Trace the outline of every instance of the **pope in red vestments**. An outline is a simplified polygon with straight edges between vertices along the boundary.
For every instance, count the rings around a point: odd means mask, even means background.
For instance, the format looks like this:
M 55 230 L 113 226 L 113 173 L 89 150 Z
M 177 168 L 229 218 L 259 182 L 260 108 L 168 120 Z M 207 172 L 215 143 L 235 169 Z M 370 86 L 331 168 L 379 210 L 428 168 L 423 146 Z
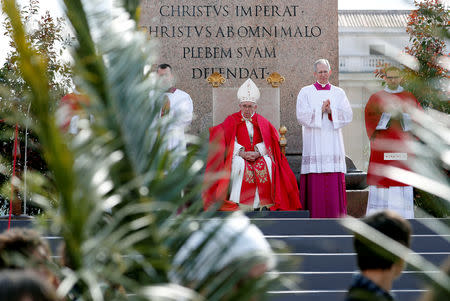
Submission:
M 295 176 L 290 168 L 286 158 L 280 151 L 278 132 L 268 120 L 256 113 L 256 101 L 259 97 L 259 90 L 249 78 L 241 87 L 238 92 L 241 111 L 228 116 L 222 123 L 210 129 L 210 148 L 205 175 L 208 187 L 203 194 L 205 210 L 218 202 L 217 209 L 225 211 L 242 210 L 259 210 L 266 208 L 272 210 L 301 210 L 298 187 Z

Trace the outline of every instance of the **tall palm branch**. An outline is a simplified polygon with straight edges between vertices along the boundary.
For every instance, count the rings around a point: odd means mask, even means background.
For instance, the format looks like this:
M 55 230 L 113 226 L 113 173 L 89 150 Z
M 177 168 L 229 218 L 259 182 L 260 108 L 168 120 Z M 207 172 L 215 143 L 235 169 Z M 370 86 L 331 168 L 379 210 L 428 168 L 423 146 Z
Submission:
M 172 257 L 195 230 L 202 227 L 201 219 L 210 217 L 212 212 L 200 213 L 200 194 L 205 151 L 194 139 L 188 153 L 167 151 L 166 130 L 171 121 L 159 118 L 162 102 L 163 88 L 145 76 L 144 68 L 154 61 L 157 51 L 155 44 L 149 42 L 123 8 L 114 4 L 110 7 L 98 1 L 64 0 L 66 13 L 75 34 L 77 43 L 73 52 L 75 81 L 90 99 L 90 105 L 84 109 L 96 119 L 92 125 L 81 123 L 81 131 L 72 140 L 59 131 L 50 104 L 53 100 L 45 73 L 45 63 L 27 43 L 25 32 L 14 0 L 4 0 L 3 9 L 11 20 L 23 77 L 30 87 L 31 115 L 34 121 L 33 129 L 39 138 L 45 159 L 51 172 L 50 181 L 56 194 L 43 193 L 42 185 L 36 184 L 32 198 L 46 208 L 51 224 L 47 229 L 61 236 L 65 244 L 63 256 L 68 266 L 59 270 L 62 281 L 57 291 L 64 296 L 74 295 L 87 300 L 118 300 L 130 298 L 164 300 L 191 300 L 203 298 L 192 290 L 168 284 Z M 259 258 L 251 255 L 240 263 L 221 272 L 214 269 L 214 262 L 203 267 L 213 275 L 194 287 L 208 300 L 247 300 L 258 292 L 263 292 L 276 277 L 266 276 L 250 281 L 242 289 L 235 289 L 238 279 L 231 274 L 246 275 L 247 263 L 258 262 Z M 211 232 L 202 244 L 197 246 L 185 260 L 192 260 L 212 237 Z M 127 9 L 132 13 L 136 12 L 136 1 L 127 1 Z M 191 207 L 177 215 L 177 209 L 188 201 L 192 203 Z M 49 206 L 52 200 L 56 200 L 56 207 Z

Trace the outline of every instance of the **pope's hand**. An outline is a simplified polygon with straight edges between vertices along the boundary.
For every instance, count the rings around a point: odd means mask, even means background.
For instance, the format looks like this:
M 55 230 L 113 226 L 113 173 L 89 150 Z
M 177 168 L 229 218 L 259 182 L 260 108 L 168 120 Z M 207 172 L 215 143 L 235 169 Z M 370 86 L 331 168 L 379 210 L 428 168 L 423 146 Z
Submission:
M 256 152 L 249 152 L 250 160 L 248 161 L 254 161 L 260 157 L 260 153 L 255 151 Z
M 239 154 L 244 160 L 248 161 L 253 162 L 261 156 L 259 152 L 247 151 L 249 152 L 241 151 L 240 150 Z

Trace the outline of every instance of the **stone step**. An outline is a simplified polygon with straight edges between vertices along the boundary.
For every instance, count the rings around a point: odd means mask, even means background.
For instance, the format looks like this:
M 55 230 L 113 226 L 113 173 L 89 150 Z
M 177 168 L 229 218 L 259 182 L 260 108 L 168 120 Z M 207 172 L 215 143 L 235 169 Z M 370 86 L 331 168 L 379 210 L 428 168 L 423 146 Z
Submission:
M 326 253 L 349 253 L 354 252 L 353 245 L 353 235 L 347 235 L 336 236 L 332 235 L 329 236 L 325 235 L 309 235 L 287 236 L 278 236 L 265 236 L 270 241 L 282 241 L 288 245 L 290 252 L 299 253 L 303 252 Z M 446 236 L 446 237 L 438 235 L 413 235 L 412 240 L 411 249 L 416 252 L 433 252 L 437 250 L 450 250 L 450 235 Z
M 253 218 L 252 221 L 262 229 L 263 233 L 268 239 L 273 240 L 278 239 L 286 242 L 292 252 L 296 253 L 300 252 L 319 253 L 330 252 L 335 253 L 344 252 L 352 252 L 352 237 L 344 227 L 339 223 L 339 219 L 303 219 L 289 218 L 293 213 L 286 212 L 286 218 Z M 419 221 L 429 221 L 429 219 L 417 219 L 410 220 L 413 227 L 413 232 L 412 249 L 417 252 L 429 252 L 437 250 L 450 250 L 450 243 L 442 236 L 438 236 Z M 13 220 L 10 227 L 32 227 L 32 220 Z M 7 230 L 7 220 L 0 220 L 0 231 Z M 53 249 L 58 244 L 57 238 L 51 236 L 50 243 Z M 450 219 L 438 219 L 448 225 L 450 224 Z M 446 234 L 447 239 L 450 234 Z
M 296 211 L 274 212 L 253 212 L 247 213 L 253 222 L 262 230 L 265 235 L 347 235 L 350 233 L 340 224 L 341 219 L 315 219 L 307 218 L 309 213 L 306 211 Z M 413 230 L 413 235 L 427 235 L 436 233 L 427 227 L 424 223 L 435 223 L 440 222 L 450 228 L 450 218 L 418 218 L 410 220 Z M 13 219 L 11 222 L 11 227 L 26 227 L 28 228 L 33 226 L 33 219 Z M 0 219 L 0 232 L 6 231 L 8 224 L 8 218 Z M 225 216 L 228 214 L 224 213 L 219 216 Z M 450 232 L 444 234 L 450 235 Z
M 354 272 L 297 272 L 293 273 L 282 273 L 286 276 L 298 277 L 299 281 L 300 281 L 296 290 L 312 291 L 323 290 L 344 290 L 348 289 L 355 274 Z M 394 281 L 393 285 L 393 289 L 398 290 L 410 290 L 427 287 L 425 286 L 423 273 L 410 271 L 408 271 L 403 273 L 399 278 Z M 281 287 L 273 287 L 274 291 L 286 289 Z
M 278 270 L 282 272 L 353 272 L 358 270 L 355 253 L 281 253 L 276 255 L 280 264 Z M 434 252 L 418 253 L 428 261 L 438 267 L 443 264 L 446 259 L 450 256 L 450 250 L 438 250 Z M 412 267 L 408 266 L 404 270 L 411 271 L 415 270 Z M 287 265 L 283 263 L 286 259 L 291 259 Z
M 306 218 L 305 212 L 251 212 L 249 216 L 254 224 L 259 226 L 269 241 L 276 240 L 284 241 L 290 250 L 286 253 L 275 254 L 280 261 L 279 272 L 288 275 L 298 276 L 301 280 L 298 290 L 285 291 L 280 288 L 272 291 L 269 295 L 271 301 L 308 300 L 344 300 L 347 289 L 351 283 L 353 274 L 358 270 L 352 244 L 352 236 L 340 223 L 341 219 L 312 219 Z M 450 255 L 450 245 L 447 239 L 450 233 L 445 233 L 438 235 L 424 224 L 441 222 L 450 227 L 450 219 L 412 219 L 411 222 L 413 229 L 412 249 L 436 266 L 440 266 Z M 400 278 L 394 284 L 397 300 L 404 301 L 415 300 L 423 291 L 422 274 L 407 266 Z M 62 238 L 48 236 L 47 239 L 55 255 Z M 12 227 L 24 226 L 31 227 L 33 222 L 27 220 L 13 220 Z M 0 220 L 0 230 L 7 228 L 7 220 Z M 286 259 L 291 259 L 287 264 Z
M 262 231 L 266 236 L 279 235 L 348 235 L 349 233 L 340 223 L 341 219 L 299 219 L 293 218 L 279 219 L 267 217 L 269 218 L 253 218 L 252 220 Z M 436 224 L 437 222 L 441 222 L 447 226 L 447 232 L 450 227 L 450 218 L 435 219 L 426 218 L 410 219 L 413 230 L 413 234 L 418 235 L 423 235 L 436 234 L 435 232 L 427 227 L 424 223 L 431 223 Z M 449 232 L 443 234 L 447 235 L 450 234 Z
M 305 210 L 300 211 L 270 211 L 250 212 L 246 212 L 246 214 L 249 218 L 262 219 L 270 218 L 275 219 L 296 218 L 305 219 L 309 218 L 309 211 Z M 34 217 L 25 217 L 17 218 L 13 217 L 11 220 L 11 228 L 18 227 L 24 227 L 28 228 L 33 227 Z M 0 233 L 8 229 L 8 216 L 0 216 Z M 233 213 L 231 212 L 217 212 L 214 216 L 221 217 L 225 217 Z
M 309 250 L 303 252 L 281 253 L 275 255 L 279 258 L 280 265 L 277 269 L 283 272 L 295 272 L 299 271 L 306 272 L 352 272 L 357 271 L 356 256 L 353 250 L 347 253 L 339 252 L 328 252 Z M 435 249 L 434 251 L 426 252 L 417 252 L 427 260 L 436 266 L 440 266 L 450 254 L 450 248 L 444 249 Z M 58 256 L 59 254 L 59 247 L 61 242 L 61 238 L 55 237 L 45 237 L 49 244 L 53 255 Z M 294 261 L 290 261 L 288 265 L 282 264 L 286 257 Z M 411 267 L 408 266 L 404 269 L 410 271 L 415 270 Z M 292 249 L 292 246 L 288 246 Z M 440 252 L 436 250 L 442 250 Z
M 344 301 L 347 291 L 345 290 L 326 290 L 324 291 L 273 291 L 269 293 L 269 300 L 272 301 L 338 301 Z M 421 295 L 426 291 L 419 289 L 417 290 L 407 290 L 403 291 L 395 290 L 393 292 L 395 295 L 396 301 L 412 301 L 418 300 Z
M 266 219 L 268 218 L 275 219 L 298 218 L 303 219 L 308 218 L 310 217 L 309 212 L 308 210 L 302 210 L 298 211 L 259 211 L 245 212 L 245 215 L 251 219 Z M 234 212 L 217 212 L 216 211 L 215 216 L 220 217 L 225 217 L 230 215 Z

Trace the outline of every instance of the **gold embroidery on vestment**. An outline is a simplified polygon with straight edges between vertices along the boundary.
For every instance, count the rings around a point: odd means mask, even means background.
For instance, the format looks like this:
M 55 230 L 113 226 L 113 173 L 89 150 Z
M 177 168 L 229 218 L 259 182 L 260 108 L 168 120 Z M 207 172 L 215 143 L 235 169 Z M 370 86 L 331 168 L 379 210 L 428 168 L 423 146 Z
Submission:
M 260 183 L 266 183 L 268 180 L 267 174 L 268 174 L 266 169 L 262 169 L 264 170 L 255 170 Z
M 248 166 L 247 167 L 245 170 L 245 181 L 248 183 L 253 183 L 255 182 L 254 175 L 254 171 L 250 168 L 252 167 Z
M 267 168 L 266 167 L 263 160 L 260 160 L 260 161 L 256 163 L 255 168 L 256 175 L 260 183 L 265 183 L 269 181 Z

